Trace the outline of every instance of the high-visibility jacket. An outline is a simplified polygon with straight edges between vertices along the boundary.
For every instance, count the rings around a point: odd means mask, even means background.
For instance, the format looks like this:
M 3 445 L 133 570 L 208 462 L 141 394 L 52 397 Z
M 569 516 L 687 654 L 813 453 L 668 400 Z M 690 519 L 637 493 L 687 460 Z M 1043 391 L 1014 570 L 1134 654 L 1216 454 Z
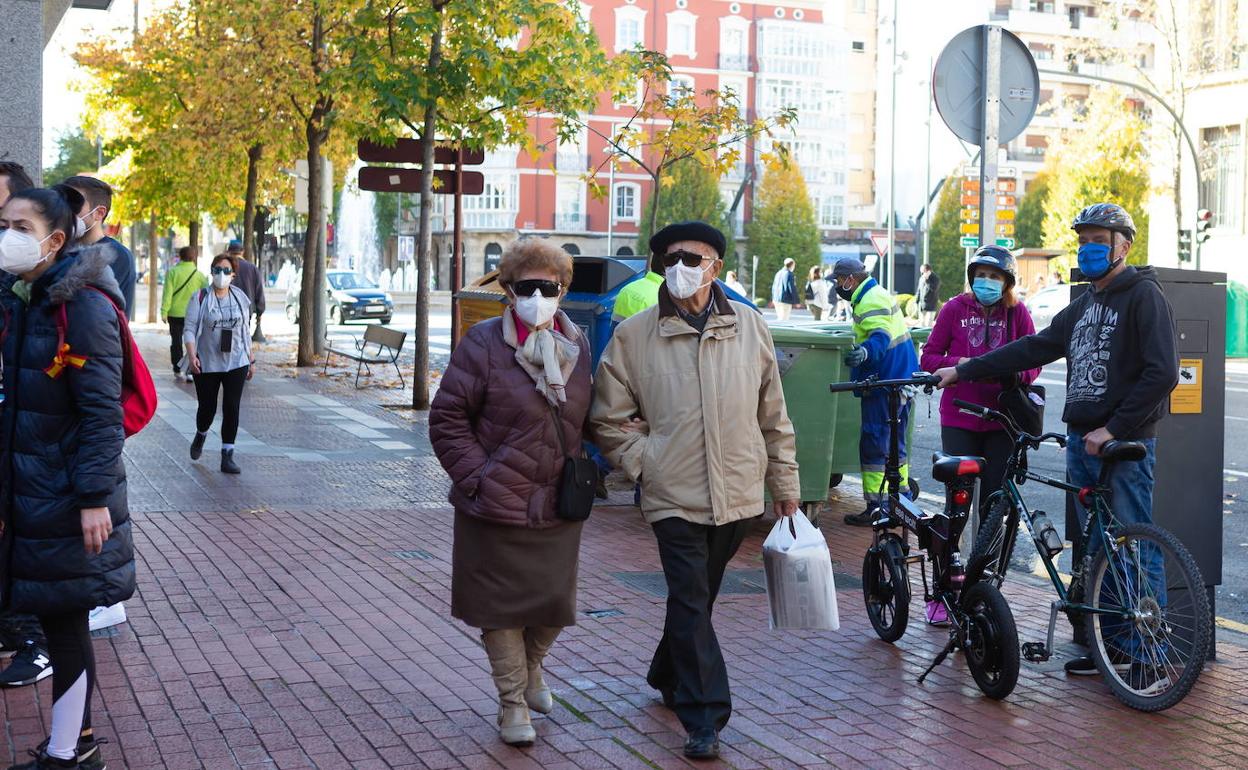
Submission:
M 659 287 L 664 283 L 664 276 L 647 270 L 645 275 L 631 282 L 622 288 L 615 300 L 612 319 L 616 324 L 657 304 Z
M 920 370 L 916 353 L 903 314 L 893 296 L 872 278 L 863 283 L 855 292 L 851 301 L 855 342 L 865 347 L 868 353 L 867 360 L 853 369 L 852 378 L 858 380 L 875 374 L 881 379 L 906 378 Z

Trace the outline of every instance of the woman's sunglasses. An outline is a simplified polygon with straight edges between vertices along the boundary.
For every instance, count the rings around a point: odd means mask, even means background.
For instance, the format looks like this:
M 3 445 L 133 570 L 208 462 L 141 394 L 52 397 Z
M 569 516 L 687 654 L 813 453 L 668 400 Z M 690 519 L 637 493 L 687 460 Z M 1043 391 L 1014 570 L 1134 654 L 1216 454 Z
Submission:
M 212 274 L 217 275 L 219 274 L 224 275 L 229 275 L 233 272 L 232 268 L 228 267 L 212 267 L 211 270 Z
M 536 292 L 540 292 L 543 297 L 554 298 L 560 295 L 562 288 L 560 284 L 552 281 L 540 279 L 529 279 L 512 282 L 511 287 L 517 297 L 530 297 Z
M 714 257 L 705 257 L 699 254 L 683 250 L 676 250 L 663 255 L 661 260 L 665 268 L 670 268 L 675 266 L 679 262 L 688 267 L 693 268 L 700 267 L 704 261 L 712 260 Z

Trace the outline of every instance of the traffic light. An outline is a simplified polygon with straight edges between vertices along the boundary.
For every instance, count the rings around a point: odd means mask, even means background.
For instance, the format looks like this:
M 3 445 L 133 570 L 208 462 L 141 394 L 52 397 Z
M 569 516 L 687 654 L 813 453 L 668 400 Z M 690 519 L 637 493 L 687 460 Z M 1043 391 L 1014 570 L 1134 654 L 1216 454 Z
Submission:
M 1178 258 L 1180 262 L 1184 262 L 1191 261 L 1192 251 L 1191 230 L 1181 228 L 1178 232 Z
M 1197 244 L 1203 244 L 1210 238 L 1211 234 L 1209 231 L 1213 224 L 1214 215 L 1212 211 L 1208 209 L 1200 209 L 1197 213 L 1197 219 L 1196 240 Z

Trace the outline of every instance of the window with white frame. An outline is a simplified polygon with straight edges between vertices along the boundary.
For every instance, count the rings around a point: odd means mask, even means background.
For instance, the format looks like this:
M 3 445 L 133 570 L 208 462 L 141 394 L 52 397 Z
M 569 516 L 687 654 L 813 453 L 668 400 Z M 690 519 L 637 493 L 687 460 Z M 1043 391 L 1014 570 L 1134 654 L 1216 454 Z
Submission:
M 615 48 L 616 52 L 628 50 L 645 43 L 644 36 L 645 11 L 634 6 L 622 6 L 615 9 Z
M 584 184 L 578 180 L 560 179 L 556 188 L 556 205 L 555 226 L 556 230 L 564 231 L 575 230 L 584 230 L 587 226 L 584 215 Z
M 720 18 L 719 70 L 747 71 L 751 70 L 749 57 L 750 45 L 749 35 L 751 22 L 738 16 Z
M 614 215 L 616 221 L 635 222 L 638 218 L 638 206 L 640 195 L 640 186 L 634 183 L 617 183 L 614 192 Z
M 481 195 L 463 197 L 463 206 L 465 217 L 465 225 L 470 228 L 487 228 L 508 229 L 514 227 L 517 208 L 517 194 L 518 180 L 514 173 L 487 172 L 485 174 L 484 188 Z
M 679 74 L 673 74 L 668 85 L 668 92 L 670 97 L 678 97 L 687 94 L 696 94 L 695 78 L 691 75 Z
M 818 211 L 819 227 L 825 229 L 843 229 L 845 225 L 845 196 L 828 194 L 821 197 L 818 203 Z
M 619 158 L 620 162 L 633 162 L 631 158 L 642 159 L 643 143 L 647 140 L 636 123 L 629 125 L 626 121 L 613 125 L 612 134 L 612 140 L 624 152 L 628 153 L 628 155 L 621 154 Z
M 1241 225 L 1241 210 L 1243 203 L 1242 147 L 1240 125 L 1227 126 L 1201 129 L 1202 161 L 1204 168 L 1201 184 L 1201 199 L 1214 214 L 1213 227 L 1239 229 Z
M 667 14 L 667 53 L 668 57 L 678 55 L 696 57 L 696 16 L 685 10 L 679 10 Z

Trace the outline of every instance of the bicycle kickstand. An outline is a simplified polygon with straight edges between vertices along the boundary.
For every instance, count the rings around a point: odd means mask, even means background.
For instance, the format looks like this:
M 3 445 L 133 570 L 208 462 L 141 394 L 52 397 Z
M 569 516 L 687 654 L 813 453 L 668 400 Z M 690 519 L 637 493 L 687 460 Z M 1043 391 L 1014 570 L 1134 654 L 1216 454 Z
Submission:
M 957 636 L 952 634 L 950 640 L 946 646 L 937 656 L 931 664 L 918 678 L 917 683 L 922 684 L 927 676 L 946 659 L 951 652 L 957 647 Z
M 1048 661 L 1051 656 L 1054 642 L 1055 626 L 1057 615 L 1063 606 L 1062 602 L 1055 600 L 1051 604 L 1051 609 L 1046 642 L 1027 642 L 1022 645 L 1022 654 L 1027 661 L 1035 663 Z

